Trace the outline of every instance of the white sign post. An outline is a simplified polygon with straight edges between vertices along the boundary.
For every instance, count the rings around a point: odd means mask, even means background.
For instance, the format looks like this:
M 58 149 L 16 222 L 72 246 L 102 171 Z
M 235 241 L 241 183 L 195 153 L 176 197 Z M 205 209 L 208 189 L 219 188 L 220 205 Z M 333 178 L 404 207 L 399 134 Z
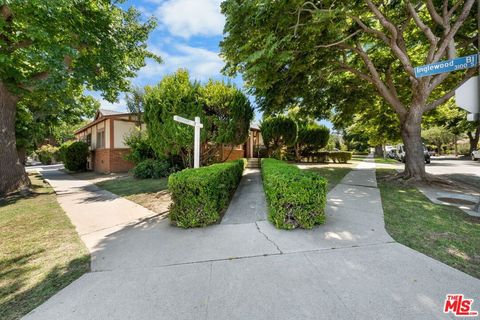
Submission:
M 199 168 L 200 166 L 200 129 L 204 127 L 203 126 L 200 121 L 200 117 L 195 117 L 194 121 L 178 116 L 174 116 L 173 119 L 178 122 L 189 125 L 194 127 L 194 168 Z
M 463 109 L 470 113 L 467 117 L 467 121 L 474 121 L 478 120 L 480 110 L 479 91 L 480 85 L 478 76 L 476 76 L 471 78 L 456 90 L 455 95 L 455 99 L 458 106 Z

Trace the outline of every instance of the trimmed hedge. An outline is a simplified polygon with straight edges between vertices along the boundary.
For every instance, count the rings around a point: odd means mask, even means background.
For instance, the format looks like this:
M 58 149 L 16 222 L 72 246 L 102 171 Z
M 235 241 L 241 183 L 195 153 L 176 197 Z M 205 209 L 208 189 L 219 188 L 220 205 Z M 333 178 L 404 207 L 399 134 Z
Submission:
M 269 219 L 277 228 L 284 229 L 288 229 L 301 228 L 308 229 L 312 228 L 316 225 L 325 223 L 325 212 L 327 188 L 327 181 L 316 173 L 301 170 L 297 167 L 278 160 L 270 159 L 262 159 L 262 175 L 264 188 L 269 209 Z
M 333 152 L 329 152 L 329 158 L 335 163 L 347 163 L 352 157 L 352 152 L 342 151 L 337 151 Z
M 168 181 L 168 187 L 172 197 L 172 203 L 170 207 L 170 219 L 179 227 L 185 228 L 194 227 L 201 227 L 215 223 L 220 219 L 240 181 L 243 171 L 246 162 L 242 159 L 228 162 L 215 164 L 208 166 L 195 169 L 186 169 L 170 175 Z

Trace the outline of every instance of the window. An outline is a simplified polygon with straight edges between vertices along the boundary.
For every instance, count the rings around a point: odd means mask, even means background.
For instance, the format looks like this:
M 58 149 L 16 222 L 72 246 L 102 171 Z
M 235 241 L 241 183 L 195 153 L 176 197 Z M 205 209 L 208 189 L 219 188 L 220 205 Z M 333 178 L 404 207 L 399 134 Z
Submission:
M 90 147 L 91 145 L 91 133 L 89 133 L 90 134 L 87 134 L 86 138 L 86 142 Z
M 103 130 L 98 132 L 97 131 L 96 148 L 97 149 L 105 148 L 105 131 Z

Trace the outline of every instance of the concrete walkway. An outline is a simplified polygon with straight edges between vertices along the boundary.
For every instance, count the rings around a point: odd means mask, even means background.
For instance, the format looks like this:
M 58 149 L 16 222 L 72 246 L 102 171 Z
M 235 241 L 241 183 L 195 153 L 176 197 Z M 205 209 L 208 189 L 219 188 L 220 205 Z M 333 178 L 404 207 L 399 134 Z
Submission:
M 91 253 L 95 251 L 100 242 L 104 241 L 106 236 L 145 219 L 158 214 L 141 206 L 98 187 L 89 181 L 83 180 L 77 180 L 70 175 L 58 170 L 41 170 L 41 174 L 53 188 L 57 194 L 57 200 L 75 226 L 77 231 Z
M 238 224 L 249 223 L 257 221 L 265 221 L 267 217 L 267 206 L 262 181 L 260 169 L 252 169 L 246 168 L 242 178 L 225 214 L 220 224 Z
M 300 230 L 288 231 L 277 230 L 267 221 L 216 225 L 205 228 L 184 230 L 170 226 L 168 221 L 152 218 L 110 234 L 97 245 L 92 255 L 92 272 L 83 276 L 25 317 L 27 319 L 268 319 L 447 319 L 454 318 L 443 313 L 443 302 L 447 293 L 463 293 L 466 297 L 476 299 L 474 307 L 479 310 L 480 281 L 393 241 L 384 229 L 382 205 L 376 184 L 373 161 L 367 159 L 328 194 L 327 224 L 309 231 Z M 257 219 L 245 204 L 245 215 Z

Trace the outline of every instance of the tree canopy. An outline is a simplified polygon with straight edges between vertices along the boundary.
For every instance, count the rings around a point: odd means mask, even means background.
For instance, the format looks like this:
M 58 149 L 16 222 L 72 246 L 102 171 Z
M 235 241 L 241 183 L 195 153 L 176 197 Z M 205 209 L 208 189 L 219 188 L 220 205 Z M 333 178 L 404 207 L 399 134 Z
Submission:
M 250 123 L 253 118 L 253 109 L 247 97 L 233 85 L 211 80 L 203 86 L 197 82 L 192 82 L 187 71 L 180 69 L 175 74 L 165 76 L 155 87 L 145 87 L 145 120 L 152 145 L 157 154 L 165 157 L 177 155 L 181 157 L 185 167 L 192 167 L 193 143 L 193 128 L 173 120 L 174 114 L 189 119 L 199 116 L 204 127 L 201 131 L 201 138 L 202 146 L 201 159 L 202 163 L 207 164 L 215 160 L 222 144 L 236 145 L 244 143 L 248 135 Z
M 376 3 L 370 0 L 362 1 L 303 1 L 228 0 L 222 3 L 222 11 L 226 16 L 225 32 L 227 36 L 221 43 L 222 54 L 226 59 L 225 73 L 231 75 L 241 73 L 255 96 L 261 108 L 268 113 L 283 110 L 293 103 L 312 112 L 314 117 L 320 117 L 332 109 L 337 112 L 344 108 L 350 109 L 369 108 L 374 104 L 357 104 L 362 100 L 371 101 L 371 93 L 381 98 L 399 121 L 399 129 L 407 151 L 405 178 L 426 179 L 421 138 L 421 121 L 423 113 L 434 109 L 452 98 L 455 89 L 474 74 L 475 69 L 443 74 L 417 79 L 414 74 L 414 66 L 437 62 L 443 59 L 477 52 L 476 42 L 478 31 L 474 5 L 475 0 L 468 0 L 452 4 L 448 1 L 392 1 Z
M 137 71 L 145 65 L 145 58 L 152 58 L 160 62 L 160 58 L 148 51 L 146 42 L 150 32 L 155 26 L 155 20 L 140 21 L 140 13 L 133 8 L 124 10 L 118 5 L 118 1 L 102 0 L 81 0 L 77 1 L 59 0 L 44 1 L 40 0 L 13 0 L 0 3 L 0 130 L 2 134 L 0 138 L 0 164 L 0 194 L 12 191 L 29 183 L 24 170 L 17 157 L 15 138 L 15 120 L 19 103 L 23 104 L 22 109 L 33 107 L 29 112 L 34 112 L 39 103 L 47 98 L 50 104 L 49 114 L 53 117 L 63 112 L 62 104 L 50 99 L 51 95 L 74 99 L 85 89 L 99 91 L 108 101 L 114 101 L 119 93 L 129 88 L 129 79 L 135 76 Z

